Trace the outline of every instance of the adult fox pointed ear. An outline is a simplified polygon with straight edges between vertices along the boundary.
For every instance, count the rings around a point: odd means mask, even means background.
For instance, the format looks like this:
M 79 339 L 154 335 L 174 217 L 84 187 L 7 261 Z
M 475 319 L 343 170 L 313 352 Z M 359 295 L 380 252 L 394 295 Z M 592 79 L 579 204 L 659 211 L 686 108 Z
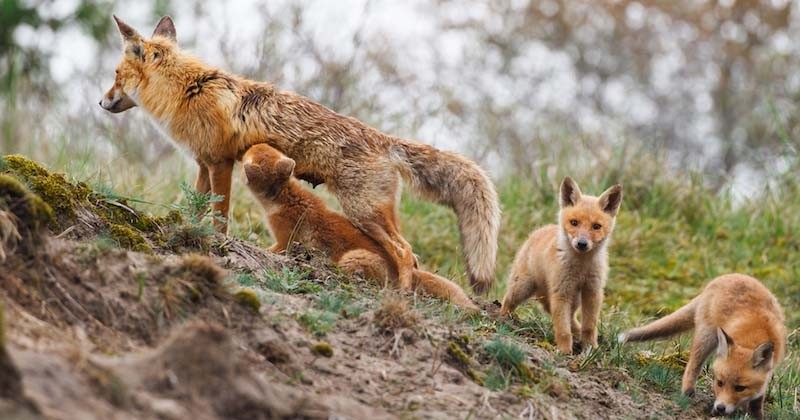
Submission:
M 177 42 L 176 35 L 176 31 L 173 20 L 170 16 L 165 16 L 161 18 L 153 32 L 152 37 L 160 36 L 169 39 L 174 42 Z
M 576 182 L 568 176 L 564 178 L 561 184 L 560 191 L 560 204 L 562 208 L 574 206 L 581 198 L 581 192 Z
M 116 15 L 112 15 L 116 23 L 124 41 L 128 42 L 129 41 L 140 40 L 142 37 L 137 31 L 117 17 Z
M 772 369 L 772 362 L 774 351 L 774 344 L 771 342 L 766 342 L 761 344 L 754 350 L 752 358 L 752 367 L 757 368 Z
M 599 198 L 598 203 L 601 209 L 606 213 L 612 216 L 616 216 L 620 207 L 622 199 L 622 186 L 618 184 L 607 189 Z
M 728 356 L 730 349 L 734 345 L 732 338 L 720 328 L 718 326 L 717 331 L 718 346 L 717 349 L 717 357 L 724 358 Z

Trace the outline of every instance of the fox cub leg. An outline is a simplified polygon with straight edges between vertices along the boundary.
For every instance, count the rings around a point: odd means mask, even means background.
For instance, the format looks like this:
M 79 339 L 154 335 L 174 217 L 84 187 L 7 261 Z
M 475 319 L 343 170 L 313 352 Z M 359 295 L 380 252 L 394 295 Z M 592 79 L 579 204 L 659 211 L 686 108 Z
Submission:
M 361 249 L 357 249 L 346 252 L 336 263 L 344 272 L 351 274 L 359 275 L 367 279 L 378 282 L 385 287 L 388 281 L 389 273 L 383 258 L 375 253 Z
M 694 393 L 696 382 L 704 363 L 710 356 L 713 351 L 717 348 L 718 342 L 716 330 L 712 328 L 702 328 L 698 327 L 695 332 L 692 342 L 690 357 L 684 372 L 681 389 L 683 394 L 690 396 Z
M 449 280 L 445 278 L 429 272 L 418 269 L 414 271 L 414 287 L 419 288 L 433 296 L 437 297 L 463 307 L 471 309 L 480 309 L 469 298 L 461 287 Z
M 535 294 L 537 290 L 537 283 L 533 277 L 514 271 L 510 275 L 506 292 L 503 298 L 500 316 L 505 316 L 513 312 L 519 304 L 523 302 Z
M 589 347 L 598 348 L 597 330 L 603 297 L 603 292 L 601 288 L 586 287 L 581 291 L 580 300 L 581 320 L 582 325 L 577 325 L 580 331 L 581 343 L 584 348 Z
M 551 308 L 551 312 L 556 342 L 559 351 L 565 354 L 572 354 L 573 347 L 572 334 L 573 322 L 576 322 L 574 318 L 575 309 L 575 298 L 559 294 L 551 294 L 549 301 Z

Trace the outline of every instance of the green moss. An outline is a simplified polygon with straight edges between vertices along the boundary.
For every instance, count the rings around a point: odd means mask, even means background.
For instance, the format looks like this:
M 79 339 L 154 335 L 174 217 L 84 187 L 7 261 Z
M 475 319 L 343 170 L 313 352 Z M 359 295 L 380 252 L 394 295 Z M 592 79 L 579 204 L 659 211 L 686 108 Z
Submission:
M 333 357 L 334 351 L 332 347 L 329 343 L 325 342 L 320 342 L 312 345 L 311 350 L 312 354 L 328 358 Z
M 127 226 L 119 224 L 109 224 L 108 227 L 109 234 L 121 247 L 139 252 L 151 253 L 154 251 L 143 235 L 139 233 L 135 230 Z
M 460 368 L 468 368 L 470 365 L 470 359 L 468 355 L 463 351 L 458 343 L 454 342 L 449 342 L 447 349 L 447 353 L 451 358 L 455 365 Z
M 460 371 L 470 378 L 474 382 L 480 385 L 484 385 L 484 382 L 472 368 L 471 365 L 471 359 L 462 348 L 462 345 L 466 345 L 469 340 L 468 336 L 462 335 L 459 340 L 461 342 L 452 341 L 449 343 L 446 351 L 449 358 L 450 363 Z
M 247 289 L 241 289 L 235 293 L 235 297 L 239 303 L 251 309 L 255 312 L 259 312 L 261 304 L 260 300 L 257 295 L 253 290 Z
M 66 179 L 64 175 L 51 173 L 37 163 L 20 155 L 4 156 L 5 170 L 15 176 L 23 182 L 54 210 L 59 222 L 75 220 L 75 211 L 78 203 L 85 202 L 92 191 L 85 183 L 72 183 Z
M 38 230 L 38 228 L 47 224 L 54 220 L 54 213 L 51 207 L 36 195 L 30 192 L 15 178 L 5 174 L 0 174 L 0 208 L 4 207 L 12 211 L 23 224 L 30 230 Z

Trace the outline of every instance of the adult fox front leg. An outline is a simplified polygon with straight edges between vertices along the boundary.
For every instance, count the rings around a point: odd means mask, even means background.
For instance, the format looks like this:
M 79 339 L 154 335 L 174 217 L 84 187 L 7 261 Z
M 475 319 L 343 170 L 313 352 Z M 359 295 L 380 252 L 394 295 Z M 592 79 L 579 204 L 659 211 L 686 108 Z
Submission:
M 453 209 L 458 217 L 462 248 L 471 285 L 480 294 L 493 284 L 500 213 L 496 191 L 489 177 L 477 164 L 459 155 L 385 134 L 353 118 L 341 115 L 301 95 L 280 90 L 271 83 L 251 81 L 207 65 L 177 46 L 175 26 L 170 17 L 163 17 L 148 40 L 124 22 L 116 19 L 124 43 L 123 56 L 117 70 L 114 86 L 107 93 L 99 105 L 115 114 L 138 105 L 147 112 L 174 141 L 190 151 L 201 165 L 197 184 L 227 198 L 214 207 L 227 218 L 230 185 L 226 180 L 229 166 L 216 166 L 222 162 L 229 164 L 238 159 L 254 144 L 267 143 L 296 162 L 295 172 L 298 178 L 326 184 L 333 189 L 351 221 L 383 247 L 392 258 L 401 283 L 409 283 L 414 264 L 412 249 L 400 234 L 395 207 L 398 202 L 401 178 L 423 197 Z M 208 171 L 208 184 L 204 180 L 204 164 Z

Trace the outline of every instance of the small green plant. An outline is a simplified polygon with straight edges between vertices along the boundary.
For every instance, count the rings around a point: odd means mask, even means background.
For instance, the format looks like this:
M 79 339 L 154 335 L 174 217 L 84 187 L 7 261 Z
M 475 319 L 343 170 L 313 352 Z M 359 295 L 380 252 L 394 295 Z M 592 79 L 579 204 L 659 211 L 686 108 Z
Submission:
M 345 318 L 356 317 L 365 311 L 364 307 L 353 303 L 351 298 L 347 293 L 339 292 L 327 292 L 321 294 L 314 299 L 317 307 L 322 310 L 337 314 Z
M 303 313 L 298 317 L 298 321 L 315 336 L 322 337 L 332 330 L 337 320 L 337 316 L 331 312 L 314 310 L 310 310 Z
M 244 287 L 254 287 L 258 285 L 258 282 L 254 276 L 250 273 L 239 273 L 234 277 L 234 281 L 238 284 Z
M 264 273 L 264 285 L 269 289 L 279 293 L 298 294 L 318 293 L 323 290 L 321 286 L 313 282 L 308 280 L 309 273 L 297 267 L 285 267 L 279 272 L 274 271 L 267 269 Z
M 201 193 L 183 181 L 180 185 L 183 195 L 183 200 L 175 206 L 181 216 L 181 222 L 174 227 L 172 234 L 166 243 L 170 248 L 183 247 L 208 249 L 208 240 L 214 233 L 213 221 L 225 223 L 225 218 L 212 211 L 211 204 L 222 201 L 223 197 L 212 193 Z
M 526 364 L 527 358 L 526 352 L 519 346 L 511 342 L 504 339 L 498 334 L 494 339 L 484 344 L 483 348 L 491 360 L 494 364 L 485 381 L 486 386 L 492 389 L 504 389 L 509 385 L 512 377 L 515 376 L 519 378 L 524 382 L 528 381 L 533 378 L 530 369 Z M 491 388 L 494 386 L 502 386 L 502 388 Z

